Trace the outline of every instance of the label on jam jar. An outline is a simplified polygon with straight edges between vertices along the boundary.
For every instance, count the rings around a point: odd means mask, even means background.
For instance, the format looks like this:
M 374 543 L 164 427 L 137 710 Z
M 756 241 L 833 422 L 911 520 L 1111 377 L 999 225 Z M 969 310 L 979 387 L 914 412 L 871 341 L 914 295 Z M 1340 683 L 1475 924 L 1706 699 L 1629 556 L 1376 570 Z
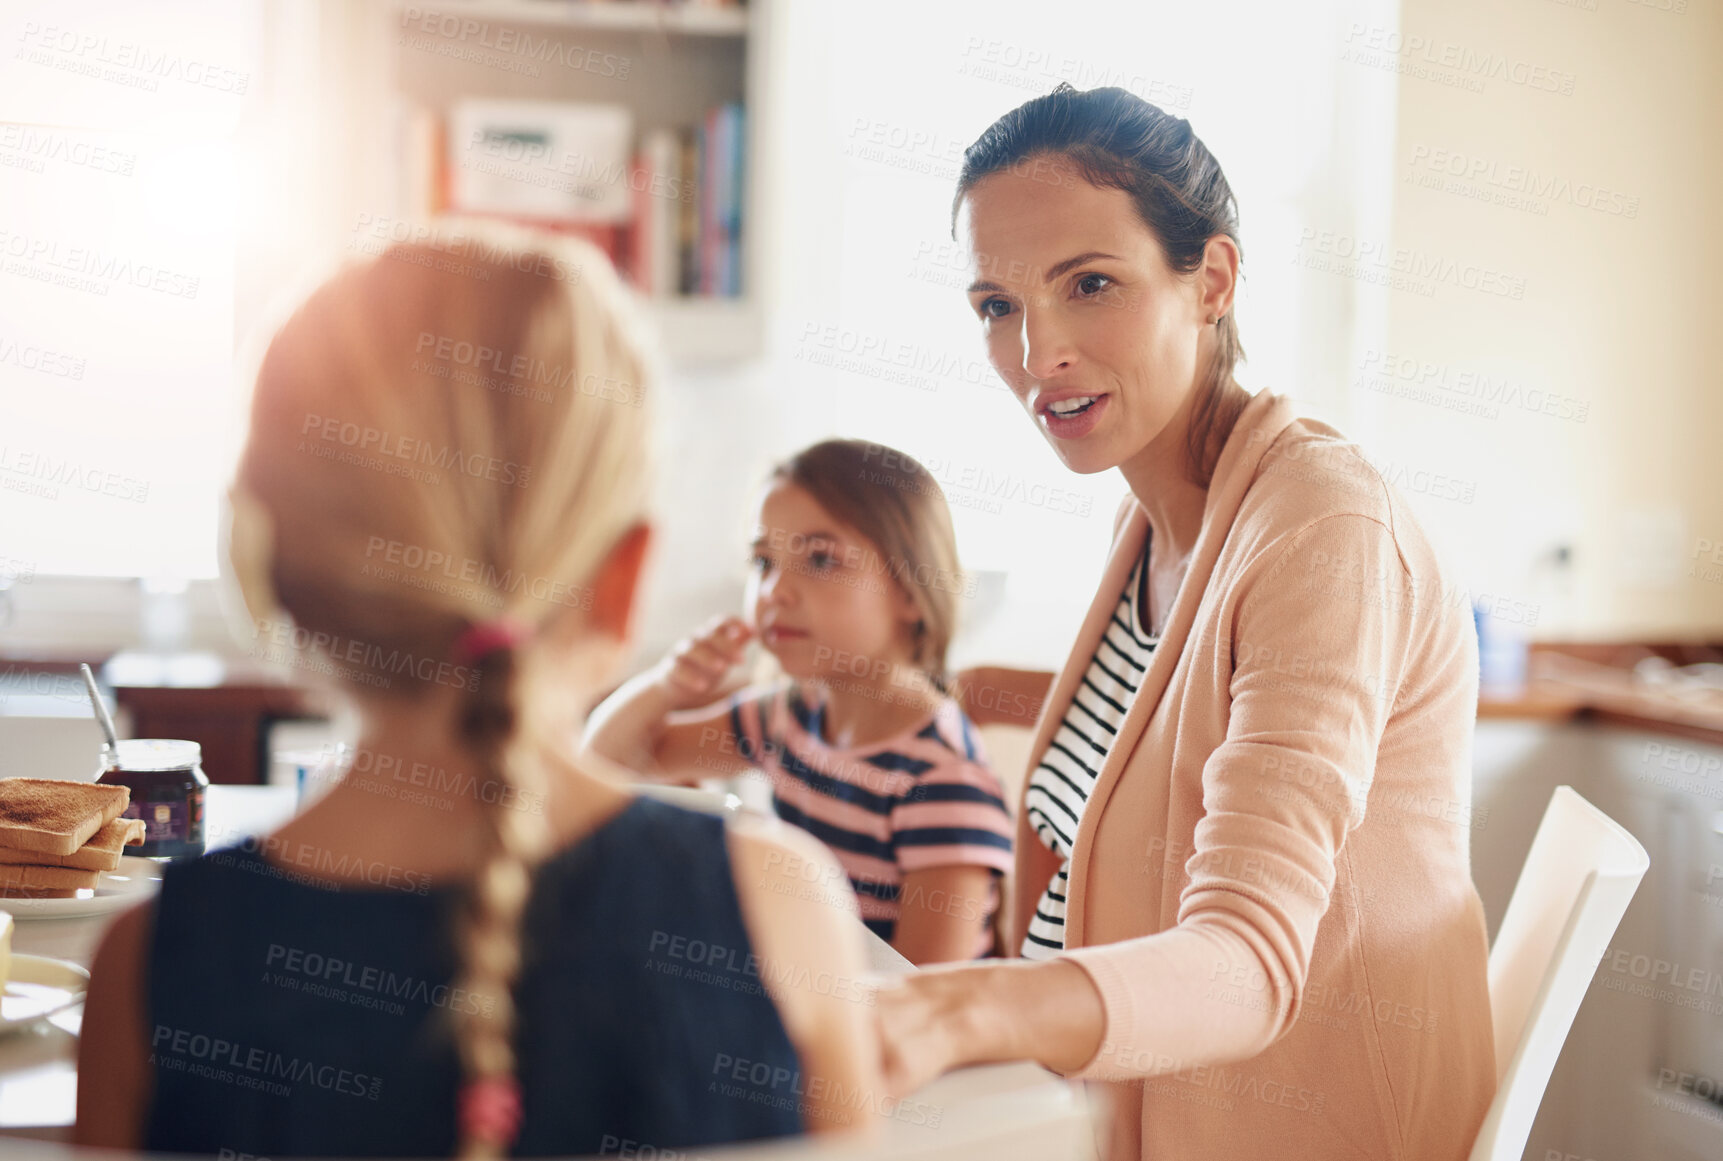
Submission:
M 171 803 L 151 803 L 146 809 L 142 804 L 129 805 L 127 813 L 141 818 L 146 824 L 145 841 L 154 842 L 177 839 L 182 832 L 183 824 L 183 807 Z
M 146 823 L 145 841 L 153 843 L 184 840 L 188 836 L 187 803 L 183 802 L 154 802 L 147 804 L 131 804 L 125 813 L 126 817 L 139 818 Z
M 119 765 L 107 764 L 98 781 L 127 786 L 131 796 L 124 817 L 140 820 L 146 825 L 143 843 L 127 848 L 126 853 L 146 857 L 194 857 L 205 852 L 204 797 L 208 782 L 199 765 L 199 747 L 194 743 L 175 740 L 127 740 L 120 742 Z
M 147 793 L 142 801 L 133 799 L 121 817 L 140 819 L 146 826 L 144 849 L 151 849 L 195 847 L 201 850 L 205 841 L 203 820 L 204 790 L 201 786 L 194 791 L 168 799 Z

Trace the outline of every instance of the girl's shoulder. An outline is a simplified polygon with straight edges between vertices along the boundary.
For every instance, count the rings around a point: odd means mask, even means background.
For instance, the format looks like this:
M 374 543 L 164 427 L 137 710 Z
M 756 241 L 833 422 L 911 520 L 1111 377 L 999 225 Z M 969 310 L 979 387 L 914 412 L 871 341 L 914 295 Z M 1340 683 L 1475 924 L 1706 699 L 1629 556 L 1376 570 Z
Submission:
M 954 696 L 944 694 L 926 733 L 930 738 L 938 740 L 958 759 L 984 767 L 989 767 L 989 761 L 978 729 Z
M 890 751 L 897 762 L 921 784 L 946 781 L 992 786 L 998 784 L 978 730 L 956 699 L 947 694 L 942 696 L 936 708 L 880 748 Z
M 743 737 L 762 741 L 780 731 L 793 703 L 794 683 L 788 677 L 772 681 L 750 684 L 725 696 L 717 705 L 727 707 L 732 727 Z

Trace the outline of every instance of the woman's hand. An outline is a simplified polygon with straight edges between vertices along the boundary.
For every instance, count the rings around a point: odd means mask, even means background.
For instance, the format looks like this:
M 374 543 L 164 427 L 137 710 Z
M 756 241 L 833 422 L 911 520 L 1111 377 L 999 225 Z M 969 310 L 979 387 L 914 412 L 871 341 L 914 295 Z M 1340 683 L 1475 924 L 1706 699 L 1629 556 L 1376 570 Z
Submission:
M 713 618 L 693 634 L 678 642 L 654 670 L 656 681 L 669 703 L 668 710 L 675 711 L 706 706 L 719 697 L 729 674 L 742 660 L 753 631 L 743 619 L 733 615 Z
M 970 978 L 981 969 L 967 968 L 944 969 L 932 968 L 882 984 L 876 995 L 875 1006 L 883 1053 L 883 1078 L 887 1092 L 896 1097 L 906 1096 L 945 1072 L 973 1060 L 976 1046 L 966 1043 L 966 1014 L 963 1008 L 973 994 Z
M 1078 1071 L 1092 1059 L 1102 1043 L 1106 1019 L 1099 992 L 1083 969 L 1070 961 L 1057 959 L 1045 962 L 1005 961 L 976 965 L 932 967 L 881 985 L 874 1003 L 883 1046 L 884 1081 L 889 1094 L 906 1096 L 943 1073 L 966 1065 L 1030 1059 L 1060 1074 Z

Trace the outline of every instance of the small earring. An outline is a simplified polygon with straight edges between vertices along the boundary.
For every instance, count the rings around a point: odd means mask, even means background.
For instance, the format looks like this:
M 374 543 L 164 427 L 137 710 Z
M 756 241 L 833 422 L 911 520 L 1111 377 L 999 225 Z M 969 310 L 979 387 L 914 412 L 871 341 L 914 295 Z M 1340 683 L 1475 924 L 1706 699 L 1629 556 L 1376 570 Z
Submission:
M 1217 325 L 1223 316 L 1215 315 L 1211 315 L 1208 321 L 1210 325 Z

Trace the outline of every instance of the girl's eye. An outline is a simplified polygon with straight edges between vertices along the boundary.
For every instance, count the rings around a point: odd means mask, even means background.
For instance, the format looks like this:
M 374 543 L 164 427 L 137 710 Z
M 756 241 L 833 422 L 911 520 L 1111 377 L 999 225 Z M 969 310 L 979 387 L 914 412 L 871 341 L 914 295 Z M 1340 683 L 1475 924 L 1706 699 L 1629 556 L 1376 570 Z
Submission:
M 754 553 L 749 558 L 749 563 L 752 568 L 764 570 L 770 567 L 770 559 L 759 553 Z
M 1106 275 L 1095 273 L 1087 273 L 1078 279 L 1076 286 L 1080 296 L 1085 297 L 1092 297 L 1098 294 L 1114 281 Z
M 836 556 L 824 550 L 815 550 L 809 553 L 809 560 L 814 567 L 823 569 L 836 563 Z
M 1010 313 L 1011 307 L 1009 301 L 999 297 L 990 297 L 982 302 L 979 307 L 979 313 L 983 319 L 1004 317 Z

